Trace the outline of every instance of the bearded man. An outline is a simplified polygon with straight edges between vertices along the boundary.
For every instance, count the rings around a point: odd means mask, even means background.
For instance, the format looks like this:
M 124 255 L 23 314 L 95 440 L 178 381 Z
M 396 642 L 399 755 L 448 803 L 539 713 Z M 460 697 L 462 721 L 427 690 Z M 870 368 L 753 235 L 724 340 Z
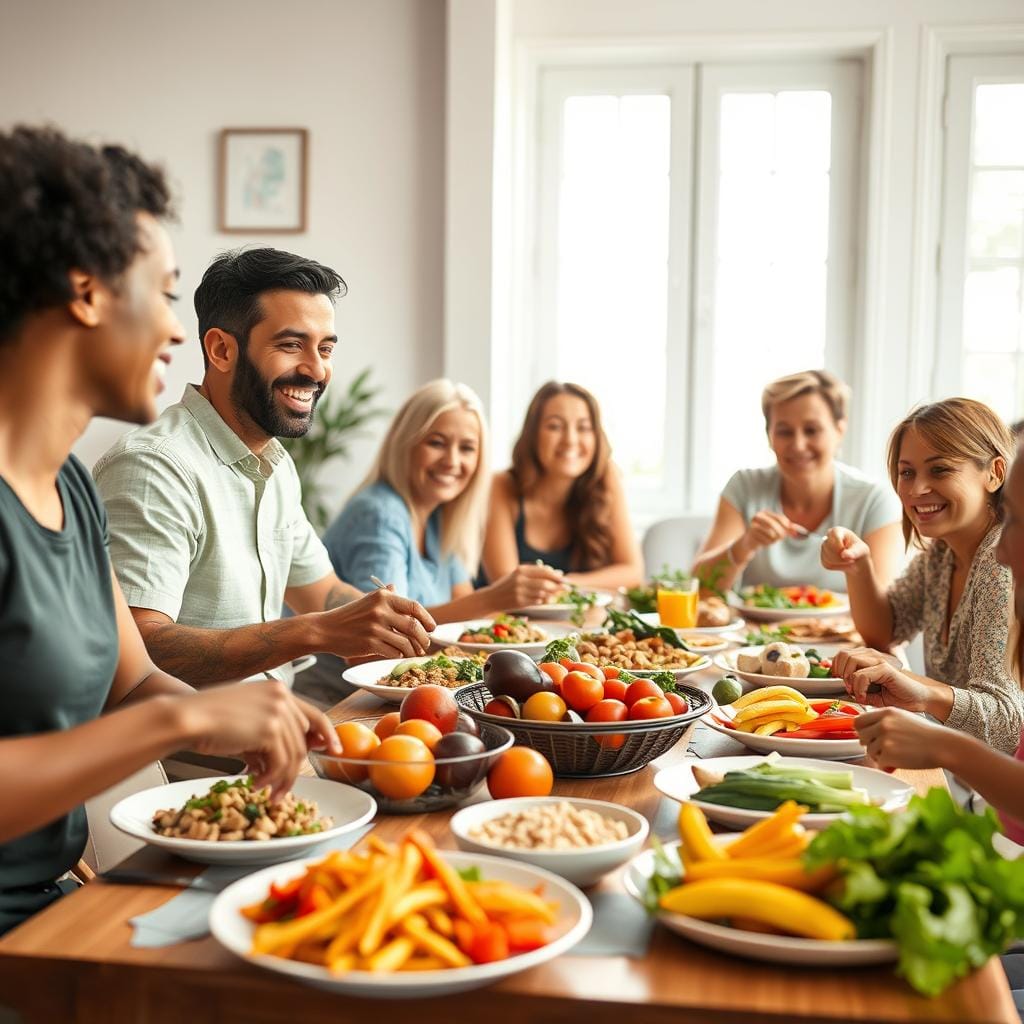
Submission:
M 316 405 L 329 381 L 337 342 L 333 301 L 348 289 L 337 272 L 312 260 L 267 247 L 226 253 L 213 260 L 196 292 L 195 301 L 205 365 L 203 384 L 187 386 L 180 402 L 169 407 L 151 424 L 129 432 L 94 466 L 94 477 L 109 516 L 111 561 L 151 657 L 159 667 L 197 686 L 262 674 L 289 680 L 292 660 L 323 651 L 343 657 L 406 657 L 425 653 L 434 621 L 421 605 L 385 589 L 364 595 L 336 577 L 327 553 L 303 511 L 295 464 L 276 438 L 301 436 L 310 428 Z M 282 619 L 283 603 L 295 614 Z

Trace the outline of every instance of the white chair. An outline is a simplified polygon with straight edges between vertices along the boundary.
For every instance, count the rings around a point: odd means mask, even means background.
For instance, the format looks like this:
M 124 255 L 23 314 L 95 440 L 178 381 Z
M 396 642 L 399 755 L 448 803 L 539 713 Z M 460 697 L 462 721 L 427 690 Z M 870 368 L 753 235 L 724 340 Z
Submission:
M 698 548 L 711 527 L 712 517 L 705 515 L 690 515 L 667 518 L 653 523 L 644 534 L 641 548 L 648 577 L 660 571 L 666 565 L 672 569 L 689 570 L 695 559 Z

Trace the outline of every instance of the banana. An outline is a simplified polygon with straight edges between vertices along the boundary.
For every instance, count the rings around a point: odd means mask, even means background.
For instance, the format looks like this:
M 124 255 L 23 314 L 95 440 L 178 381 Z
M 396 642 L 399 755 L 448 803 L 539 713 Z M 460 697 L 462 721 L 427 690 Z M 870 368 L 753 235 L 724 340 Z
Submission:
M 788 723 L 784 720 L 778 719 L 773 720 L 757 726 L 753 730 L 754 735 L 769 736 L 786 728 Z
M 784 725 L 792 724 L 796 726 L 814 720 L 803 712 L 781 712 L 775 711 L 736 724 L 736 730 L 750 733 L 755 731 L 758 727 L 771 722 L 780 722 Z
M 841 941 L 856 938 L 856 929 L 851 921 L 824 902 L 803 892 L 770 881 L 730 878 L 713 878 L 686 883 L 662 895 L 659 905 L 662 909 L 704 920 L 739 917 L 747 918 L 779 928 L 790 934 L 826 941 Z
M 752 704 L 776 698 L 787 697 L 795 700 L 806 707 L 809 703 L 805 695 L 793 688 L 783 685 L 775 685 L 754 690 L 742 696 L 731 705 L 734 709 L 740 710 Z
M 753 704 L 739 711 L 733 718 L 735 725 L 753 718 L 766 716 L 775 711 L 784 712 L 790 711 L 803 714 L 811 718 L 817 717 L 817 713 L 812 710 L 806 705 L 787 698 L 779 698 L 764 701 Z
M 706 861 L 690 865 L 685 872 L 686 883 L 715 878 L 735 878 L 765 881 L 805 891 L 819 891 L 837 876 L 835 869 L 829 866 L 810 872 L 805 870 L 801 860 L 795 857 L 787 858 L 756 857 L 718 861 Z
M 707 861 L 721 861 L 726 859 L 726 854 L 713 835 L 701 809 L 688 801 L 681 804 L 678 822 L 683 851 L 692 863 Z

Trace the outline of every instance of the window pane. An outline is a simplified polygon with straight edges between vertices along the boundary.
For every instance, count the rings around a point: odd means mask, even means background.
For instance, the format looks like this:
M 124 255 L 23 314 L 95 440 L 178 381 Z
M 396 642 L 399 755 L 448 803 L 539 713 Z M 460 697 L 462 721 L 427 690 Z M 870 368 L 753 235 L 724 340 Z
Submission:
M 614 441 L 616 459 L 630 483 L 656 487 L 661 483 L 664 461 L 669 200 L 670 99 L 663 95 L 571 97 L 564 104 L 562 177 L 559 201 L 556 371 L 560 379 L 578 382 L 594 392 L 600 403 L 607 433 Z
M 717 251 L 714 303 L 713 408 L 729 410 L 708 430 L 713 486 L 719 488 L 736 468 L 770 461 L 760 409 L 760 393 L 765 383 L 782 374 L 825 365 L 827 265 L 829 239 L 831 95 L 821 91 L 781 91 L 777 93 L 725 94 L 721 102 Z
M 973 163 L 987 165 L 1024 165 L 1024 83 L 978 85 L 975 92 L 975 118 L 973 134 Z
M 1019 366 L 1019 357 L 1014 355 L 966 355 L 964 362 L 964 392 L 966 396 L 984 402 L 1009 422 L 1017 419 L 1021 411 L 1017 404 L 1017 374 Z
M 1013 352 L 1018 349 L 1021 324 L 1020 272 L 1011 266 L 992 270 L 975 270 L 968 273 L 965 280 L 964 297 L 964 347 L 967 352 Z
M 974 257 L 996 257 L 1019 258 L 1024 252 L 1024 171 L 1001 170 L 997 171 L 975 171 L 972 177 L 970 240 L 970 254 Z M 1024 134 L 1024 121 L 1020 128 Z

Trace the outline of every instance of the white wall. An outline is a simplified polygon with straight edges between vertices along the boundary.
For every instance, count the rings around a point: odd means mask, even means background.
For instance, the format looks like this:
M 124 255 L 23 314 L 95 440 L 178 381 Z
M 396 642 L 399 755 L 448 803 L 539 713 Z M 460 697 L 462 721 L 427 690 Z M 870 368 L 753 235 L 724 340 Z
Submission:
M 179 195 L 180 224 L 171 227 L 182 272 L 180 313 L 190 341 L 175 353 L 163 401 L 176 402 L 186 381 L 198 381 L 203 371 L 191 295 L 213 254 L 244 243 L 269 244 L 313 257 L 339 270 L 350 289 L 338 306 L 339 347 L 335 357 L 335 379 L 344 382 L 365 365 L 372 364 L 387 407 L 393 410 L 412 388 L 442 372 L 442 338 L 445 11 L 443 0 L 308 0 L 296 5 L 268 0 L 189 0 L 170 6 L 151 0 L 95 0 L 83 8 L 62 0 L 6 0 L 0 8 L 0 125 L 48 121 L 75 135 L 120 142 L 165 165 Z M 310 130 L 309 214 L 306 234 L 266 236 L 223 235 L 216 231 L 216 142 L 221 127 L 300 126 Z M 91 427 L 75 449 L 90 465 L 125 427 L 103 420 Z M 368 441 L 339 472 L 334 490 L 339 500 L 363 474 L 374 444 Z
M 561 61 L 570 50 L 601 60 L 633 59 L 641 52 L 656 52 L 667 62 L 695 46 L 724 60 L 731 53 L 771 53 L 772 46 L 813 48 L 818 40 L 831 47 L 872 50 L 860 38 L 874 40 L 885 65 L 872 71 L 872 81 L 883 83 L 885 93 L 870 97 L 871 130 L 866 205 L 875 211 L 876 236 L 868 239 L 871 275 L 864 284 L 866 317 L 862 332 L 867 378 L 856 381 L 860 412 L 858 462 L 881 475 L 884 442 L 890 428 L 914 402 L 943 396 L 927 394 L 934 349 L 930 308 L 933 301 L 934 240 L 931 208 L 921 195 L 936 183 L 925 144 L 934 142 L 942 87 L 936 83 L 934 40 L 945 26 L 989 26 L 997 39 L 1003 26 L 1018 26 L 1008 44 L 1020 47 L 1024 10 L 1023 0 L 817 0 L 509 0 L 449 0 L 449 62 L 456 62 L 472 23 L 500 27 L 496 39 L 477 37 L 471 66 L 482 76 L 475 86 L 464 78 L 462 85 L 482 108 L 509 91 L 530 117 L 529 70 L 540 54 L 557 54 Z M 448 318 L 444 353 L 493 408 L 501 403 L 501 384 L 492 382 L 490 352 L 481 353 L 480 324 L 500 339 L 504 328 L 499 294 L 510 285 L 499 277 L 497 263 L 472 261 L 483 237 L 500 249 L 499 220 L 475 219 L 476 238 L 449 242 L 448 303 L 461 304 L 460 290 L 497 297 L 487 315 L 474 306 L 473 322 Z M 470 166 L 489 167 L 494 182 L 522 173 L 505 162 L 508 140 L 479 137 L 482 115 L 461 107 L 462 121 L 449 106 L 448 178 Z M 487 46 L 493 55 L 486 71 L 480 54 Z M 466 223 L 453 209 L 449 223 Z M 449 204 L 460 202 L 460 194 L 449 191 Z M 482 4 L 494 12 L 489 19 L 480 13 Z M 504 357 L 499 340 L 496 362 Z

